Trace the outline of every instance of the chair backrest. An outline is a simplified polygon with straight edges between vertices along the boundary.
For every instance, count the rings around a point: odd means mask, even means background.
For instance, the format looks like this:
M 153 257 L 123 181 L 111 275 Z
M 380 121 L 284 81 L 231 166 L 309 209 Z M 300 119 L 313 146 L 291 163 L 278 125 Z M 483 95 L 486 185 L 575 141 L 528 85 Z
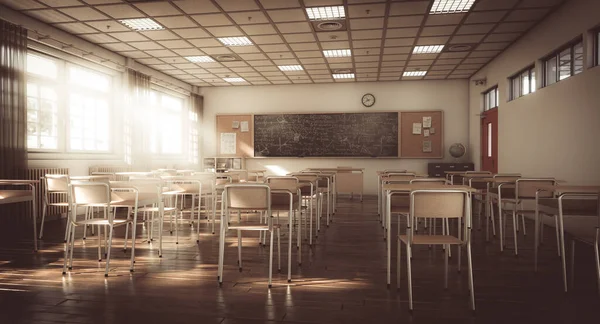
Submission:
M 408 183 L 412 180 L 416 178 L 415 174 L 411 173 L 391 173 L 383 180 L 390 182 L 390 181 L 397 182 L 404 182 Z
M 537 190 L 537 186 L 542 185 L 556 185 L 556 180 L 552 178 L 520 178 L 516 180 L 515 188 L 515 194 L 516 198 L 521 199 L 535 199 Z M 550 198 L 554 196 L 553 192 L 549 191 L 541 191 L 538 196 L 540 198 Z
M 71 200 L 74 205 L 104 206 L 108 207 L 111 201 L 110 188 L 108 184 L 99 182 L 73 181 L 69 184 L 71 191 Z
M 299 181 L 298 177 L 290 176 L 270 176 L 266 178 L 266 183 L 270 184 L 270 188 L 273 189 L 291 190 L 292 192 L 296 192 Z
M 226 209 L 245 210 L 270 210 L 271 202 L 271 198 L 270 187 L 265 184 L 230 184 L 225 186 L 224 191 L 224 204 Z
M 442 185 L 446 185 L 447 183 L 446 179 L 442 178 L 417 178 L 410 180 L 410 184 L 417 185 L 421 185 L 425 186 L 433 184 L 438 185 L 438 184 Z
M 461 218 L 465 217 L 467 207 L 466 202 L 468 198 L 468 192 L 464 190 L 450 189 L 421 189 L 417 190 L 413 190 L 410 195 L 411 203 L 411 214 L 413 218 Z M 471 224 L 469 219 L 467 225 Z
M 236 182 L 242 182 L 247 181 L 248 177 L 248 173 L 247 170 L 237 169 L 232 169 L 228 170 L 224 173 L 231 176 L 233 181 Z
M 143 194 L 158 194 L 162 191 L 163 181 L 159 178 L 130 178 L 129 181 L 130 186 L 131 186 L 138 190 L 138 193 Z M 113 186 L 114 188 L 114 183 Z
M 176 176 L 177 174 L 177 170 L 173 169 L 158 169 L 152 172 L 155 173 L 161 176 Z
M 408 170 L 402 169 L 386 169 L 382 172 L 386 174 L 393 173 L 411 173 L 407 171 Z
M 69 181 L 70 183 L 69 175 L 55 174 L 46 174 L 44 178 L 47 192 L 54 192 L 67 193 L 69 189 L 68 190 Z
M 492 172 L 488 171 L 467 171 L 466 170 L 465 175 L 492 175 Z

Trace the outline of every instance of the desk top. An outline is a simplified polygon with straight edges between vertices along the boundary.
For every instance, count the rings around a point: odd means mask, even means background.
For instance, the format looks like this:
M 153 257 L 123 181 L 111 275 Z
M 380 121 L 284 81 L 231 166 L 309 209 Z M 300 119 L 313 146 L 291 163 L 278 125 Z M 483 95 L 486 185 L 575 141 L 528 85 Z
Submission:
M 110 177 L 110 175 L 108 174 L 106 175 L 97 175 L 79 176 L 71 176 L 70 179 L 73 180 L 85 180 L 104 179 L 109 179 Z
M 600 194 L 600 186 L 588 185 L 539 185 L 535 186 L 538 190 L 551 191 L 555 191 L 558 193 L 585 193 Z
M 22 185 L 37 184 L 41 181 L 37 180 L 31 180 L 11 179 L 0 179 L 0 185 Z
M 308 170 L 330 171 L 338 172 L 340 171 L 344 171 L 348 172 L 357 171 L 363 172 L 364 170 L 364 168 L 308 168 Z
M 448 185 L 434 184 L 421 183 L 417 184 L 384 184 L 382 189 L 388 191 L 405 192 L 409 192 L 414 190 L 425 189 L 442 190 L 446 189 L 453 190 L 451 189 L 465 190 L 469 192 L 476 192 L 476 189 L 468 186 L 460 185 Z

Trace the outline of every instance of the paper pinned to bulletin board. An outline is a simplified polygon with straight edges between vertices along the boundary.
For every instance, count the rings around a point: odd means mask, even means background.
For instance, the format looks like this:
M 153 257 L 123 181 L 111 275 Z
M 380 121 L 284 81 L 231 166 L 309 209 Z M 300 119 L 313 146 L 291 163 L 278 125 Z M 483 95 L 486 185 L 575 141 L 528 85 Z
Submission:
M 236 133 L 221 133 L 220 142 L 220 154 L 236 154 Z
M 402 111 L 400 115 L 400 158 L 422 158 L 426 159 L 443 158 L 444 154 L 443 123 L 443 111 Z

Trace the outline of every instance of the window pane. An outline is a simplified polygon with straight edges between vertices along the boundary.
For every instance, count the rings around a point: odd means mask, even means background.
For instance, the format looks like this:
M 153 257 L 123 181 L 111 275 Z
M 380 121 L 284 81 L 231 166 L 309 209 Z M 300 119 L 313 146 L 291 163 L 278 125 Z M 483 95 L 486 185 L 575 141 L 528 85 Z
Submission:
M 93 96 L 73 93 L 70 95 L 69 106 L 70 122 L 69 145 L 72 150 L 101 151 L 109 151 L 109 119 L 110 111 L 107 99 L 102 96 Z
M 559 55 L 559 80 L 563 80 L 571 76 L 571 63 L 572 59 L 571 54 L 571 48 L 570 48 L 563 50 Z
M 69 66 L 69 81 L 71 85 L 81 86 L 89 89 L 96 90 L 104 92 L 108 92 L 110 85 L 110 77 L 94 71 L 80 67 L 76 66 Z
M 583 43 L 581 42 L 574 46 L 574 75 L 578 74 L 582 72 L 583 72 L 583 59 L 584 55 L 583 50 Z
M 47 58 L 32 54 L 27 54 L 27 72 L 36 75 L 53 79 L 57 79 L 57 65 L 55 61 Z
M 556 57 L 551 58 L 545 62 L 545 74 L 546 80 L 545 85 L 548 85 L 556 83 L 556 79 L 557 65 L 556 63 L 557 61 Z
M 526 72 L 522 73 L 520 78 L 522 86 L 522 95 L 526 95 L 530 93 L 530 88 L 529 71 L 524 71 Z
M 512 99 L 515 99 L 521 96 L 520 89 L 520 81 L 519 77 L 516 77 L 512 79 L 511 80 L 512 87 L 511 85 L 512 91 Z
M 495 89 L 491 91 L 490 102 L 491 100 L 491 108 L 497 107 L 498 105 L 498 100 L 497 96 L 498 94 L 497 89 Z
M 27 87 L 27 141 L 28 148 L 37 149 L 58 149 L 58 117 L 57 90 L 49 86 L 37 84 L 33 82 L 28 82 Z
M 531 71 L 530 83 L 531 85 L 530 89 L 532 93 L 536 91 L 536 80 L 535 71 L 533 68 Z
M 487 151 L 488 157 L 492 157 L 492 123 L 488 123 L 487 135 L 488 135 L 487 141 L 488 153 Z

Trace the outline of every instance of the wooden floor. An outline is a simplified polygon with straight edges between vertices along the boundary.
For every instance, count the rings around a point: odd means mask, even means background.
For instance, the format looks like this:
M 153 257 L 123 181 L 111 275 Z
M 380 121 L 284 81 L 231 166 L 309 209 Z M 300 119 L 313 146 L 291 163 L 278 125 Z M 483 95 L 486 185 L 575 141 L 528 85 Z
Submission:
M 202 224 L 202 235 L 198 245 L 187 224 L 181 226 L 180 242 L 177 246 L 172 235 L 165 231 L 164 258 L 158 258 L 155 244 L 148 244 L 139 234 L 135 273 L 129 274 L 128 254 L 115 247 L 109 279 L 103 278 L 104 262 L 98 262 L 95 238 L 77 239 L 73 272 L 62 276 L 64 222 L 54 221 L 47 223 L 46 235 L 37 254 L 32 252 L 29 228 L 17 230 L 2 228 L 0 240 L 0 323 L 276 323 L 600 323 L 600 299 L 597 293 L 592 247 L 577 244 L 574 288 L 567 294 L 563 293 L 559 260 L 553 235 L 548 235 L 542 249 L 539 273 L 533 273 L 532 233 L 524 238 L 520 236 L 520 256 L 515 258 L 510 243 L 505 253 L 500 253 L 497 241 L 486 243 L 482 232 L 475 231 L 473 249 L 477 312 L 469 311 L 466 270 L 457 274 L 455 258 L 450 261 L 449 289 L 443 290 L 443 255 L 440 249 L 415 248 L 413 252 L 414 312 L 408 313 L 406 277 L 402 278 L 401 289 L 397 292 L 394 273 L 391 290 L 385 287 L 385 244 L 377 214 L 376 199 L 366 197 L 364 202 L 345 200 L 340 201 L 334 223 L 328 228 L 323 227 L 313 248 L 304 247 L 302 268 L 294 262 L 292 284 L 286 282 L 287 236 L 282 241 L 282 274 L 274 273 L 274 288 L 267 289 L 268 248 L 258 247 L 256 233 L 244 240 L 242 273 L 237 268 L 237 239 L 231 234 L 227 242 L 224 281 L 222 288 L 217 285 L 217 264 L 218 236 L 210 234 L 206 224 Z M 122 245 L 123 234 L 117 233 L 114 245 Z

